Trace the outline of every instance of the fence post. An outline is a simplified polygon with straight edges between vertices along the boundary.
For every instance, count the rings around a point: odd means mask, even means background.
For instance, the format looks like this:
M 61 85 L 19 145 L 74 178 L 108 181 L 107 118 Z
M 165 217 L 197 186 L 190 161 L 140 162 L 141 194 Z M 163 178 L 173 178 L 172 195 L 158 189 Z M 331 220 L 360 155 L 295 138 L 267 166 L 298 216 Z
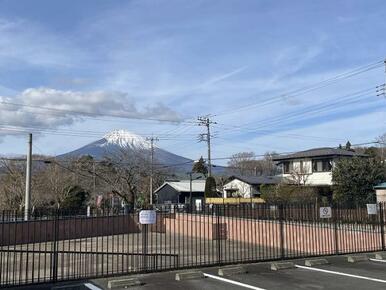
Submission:
M 280 253 L 281 259 L 282 259 L 286 258 L 285 257 L 284 238 L 285 240 L 284 229 L 284 206 L 285 205 L 281 204 L 279 206 L 279 216 L 280 234 L 280 245 L 281 255 Z
M 148 233 L 148 225 L 146 224 L 142 224 L 142 246 L 143 264 L 143 269 L 144 271 L 148 271 Z
M 336 206 L 332 206 L 332 211 L 334 227 L 334 238 L 335 250 L 335 254 L 338 255 L 339 253 L 338 233 L 338 229 L 337 212 L 337 208 L 334 207 Z
M 53 250 L 52 268 L 52 278 L 54 283 L 57 282 L 58 278 L 58 244 L 59 236 L 58 238 L 59 232 L 59 211 L 57 210 L 56 209 L 54 214 L 53 235 L 53 247 L 52 252 Z
M 219 207 L 222 205 L 215 205 L 216 209 L 216 219 L 217 225 L 216 229 L 217 233 L 217 256 L 218 264 L 221 264 L 222 259 L 221 246 L 221 240 L 222 238 L 220 230 L 220 211 Z
M 385 240 L 384 223 L 384 214 L 383 209 L 384 211 L 384 205 L 383 203 L 379 203 L 380 218 L 381 240 L 382 249 L 384 252 L 385 248 Z

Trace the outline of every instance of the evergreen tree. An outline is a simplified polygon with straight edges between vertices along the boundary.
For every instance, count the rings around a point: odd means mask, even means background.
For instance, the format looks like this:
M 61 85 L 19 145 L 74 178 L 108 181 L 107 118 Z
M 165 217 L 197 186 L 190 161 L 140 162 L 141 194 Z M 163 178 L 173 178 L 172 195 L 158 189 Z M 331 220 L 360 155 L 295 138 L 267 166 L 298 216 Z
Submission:
M 217 193 L 216 182 L 214 177 L 209 177 L 206 179 L 205 188 L 205 198 L 216 197 L 218 197 Z
M 370 156 L 368 157 L 374 158 L 378 158 L 378 148 L 377 148 L 373 146 L 372 147 L 368 147 L 364 150 L 364 154 L 366 154 Z
M 89 193 L 79 186 L 71 186 L 67 189 L 67 193 L 64 198 L 61 204 L 61 208 L 64 209 L 73 209 L 71 210 L 80 209 L 85 209 L 87 205 L 87 202 L 89 198 Z
M 347 158 L 345 159 L 341 159 L 335 166 L 332 174 L 333 186 L 333 197 L 335 201 L 343 202 L 351 206 L 359 206 L 367 203 L 371 203 L 375 201 L 375 193 L 373 189 L 373 186 L 385 180 L 386 176 L 386 165 L 378 160 L 365 158 Z
M 193 165 L 192 172 L 196 173 L 200 173 L 204 175 L 205 176 L 207 176 L 208 170 L 206 163 L 202 156 L 201 156 L 199 160 Z
M 345 149 L 349 151 L 354 151 L 351 149 L 351 145 L 350 141 L 347 141 L 346 146 L 345 144 Z

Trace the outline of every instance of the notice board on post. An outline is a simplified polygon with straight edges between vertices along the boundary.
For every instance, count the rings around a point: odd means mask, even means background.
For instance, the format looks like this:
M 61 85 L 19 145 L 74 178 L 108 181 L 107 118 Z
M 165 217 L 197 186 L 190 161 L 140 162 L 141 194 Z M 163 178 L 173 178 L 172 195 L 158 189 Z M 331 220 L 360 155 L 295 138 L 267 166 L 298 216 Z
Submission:
M 156 211 L 154 210 L 141 210 L 139 214 L 139 220 L 140 224 L 145 224 L 143 225 L 151 224 L 155 224 L 156 222 Z
M 320 218 L 332 218 L 332 211 L 331 207 L 320 207 Z

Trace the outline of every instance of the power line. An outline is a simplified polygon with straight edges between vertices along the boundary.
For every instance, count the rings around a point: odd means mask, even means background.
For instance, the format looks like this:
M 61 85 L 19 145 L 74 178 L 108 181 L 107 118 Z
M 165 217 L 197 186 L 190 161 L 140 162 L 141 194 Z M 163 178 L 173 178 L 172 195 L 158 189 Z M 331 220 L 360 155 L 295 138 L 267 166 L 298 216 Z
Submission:
M 383 60 L 374 62 L 354 69 L 327 79 L 292 91 L 273 97 L 268 100 L 250 103 L 251 104 L 241 106 L 237 108 L 220 112 L 214 114 L 214 116 L 220 116 L 228 114 L 233 114 L 239 112 L 243 110 L 248 110 L 253 108 L 256 106 L 261 106 L 275 103 L 282 100 L 286 98 L 292 98 L 301 95 L 306 94 L 319 89 L 324 88 L 333 84 L 339 81 L 347 79 L 357 75 L 383 66 Z
M 91 137 L 100 138 L 107 134 L 107 132 L 101 132 L 85 130 L 81 130 L 59 129 L 54 129 L 46 127 L 34 126 L 13 126 L 5 124 L 0 124 L 0 131 L 19 132 L 30 132 L 42 134 L 59 135 L 64 136 L 85 137 L 89 138 Z M 179 135 L 175 135 L 169 134 L 171 135 L 164 135 L 163 137 L 159 137 L 160 140 L 180 140 L 186 138 L 186 140 L 191 140 L 191 138 L 188 139 L 188 136 L 194 136 L 197 134 L 185 134 L 185 137 Z M 142 137 L 146 137 L 150 135 L 135 134 Z
M 230 128 L 224 130 L 229 132 L 237 130 L 238 131 L 243 130 L 243 129 L 249 132 L 254 132 L 262 128 L 275 125 L 280 124 L 285 120 L 287 125 L 289 120 L 295 122 L 295 120 L 302 120 L 298 117 L 302 117 L 312 114 L 312 116 L 316 116 L 317 113 L 325 112 L 331 110 L 335 110 L 339 108 L 339 106 L 346 106 L 354 103 L 366 98 L 371 95 L 365 94 L 368 93 L 375 88 L 371 88 L 346 95 L 331 103 L 330 101 L 320 103 L 305 107 L 300 110 L 296 110 L 283 115 L 276 116 L 271 118 L 265 119 L 262 121 L 254 121 L 259 122 L 259 126 L 255 128 L 248 128 L 244 126 L 253 122 L 249 122 L 242 125 L 235 126 L 229 125 Z
M 351 93 L 338 98 L 335 98 L 332 103 L 329 101 L 322 102 L 306 107 L 281 115 L 266 119 L 262 122 L 268 123 L 274 121 L 279 121 L 286 120 L 290 117 L 297 117 L 305 115 L 310 113 L 310 111 L 322 112 L 323 111 L 331 108 L 336 108 L 336 104 L 337 105 L 341 104 L 346 105 L 348 101 L 353 100 L 358 100 L 358 98 L 363 98 L 364 94 L 366 94 L 374 90 L 374 88 L 368 88 L 370 89 L 361 90 L 354 93 Z M 253 122 L 249 122 L 239 126 L 235 126 L 236 129 L 249 124 Z M 258 123 L 261 124 L 261 122 Z

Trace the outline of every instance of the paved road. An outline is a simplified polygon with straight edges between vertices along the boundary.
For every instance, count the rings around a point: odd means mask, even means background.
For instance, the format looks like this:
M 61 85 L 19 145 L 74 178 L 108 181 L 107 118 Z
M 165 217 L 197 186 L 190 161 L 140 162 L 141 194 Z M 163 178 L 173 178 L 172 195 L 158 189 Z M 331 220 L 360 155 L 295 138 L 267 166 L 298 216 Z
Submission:
M 208 289 L 220 290 L 241 289 L 269 290 L 298 289 L 341 289 L 345 290 L 366 289 L 373 289 L 377 290 L 386 288 L 386 263 L 369 261 L 354 263 L 347 263 L 347 256 L 336 256 L 332 257 L 326 257 L 331 264 L 309 268 L 299 268 L 274 271 L 270 270 L 270 263 L 263 263 L 243 265 L 249 273 L 244 274 L 240 274 L 224 277 L 231 281 L 221 281 L 211 278 L 198 279 L 183 281 L 176 281 L 175 276 L 176 272 L 167 272 L 139 275 L 113 278 L 92 280 L 87 282 L 92 283 L 100 289 L 108 289 L 107 284 L 109 280 L 137 277 L 144 285 L 129 288 L 133 290 L 168 289 L 184 290 L 191 289 L 203 290 Z M 219 267 L 197 269 L 203 272 L 218 277 L 218 271 Z M 44 290 L 50 289 L 51 285 L 36 286 L 34 289 Z M 292 260 L 297 265 L 304 266 L 304 260 Z M 232 284 L 232 281 L 243 284 L 239 285 Z M 18 290 L 27 290 L 27 288 L 18 288 Z

